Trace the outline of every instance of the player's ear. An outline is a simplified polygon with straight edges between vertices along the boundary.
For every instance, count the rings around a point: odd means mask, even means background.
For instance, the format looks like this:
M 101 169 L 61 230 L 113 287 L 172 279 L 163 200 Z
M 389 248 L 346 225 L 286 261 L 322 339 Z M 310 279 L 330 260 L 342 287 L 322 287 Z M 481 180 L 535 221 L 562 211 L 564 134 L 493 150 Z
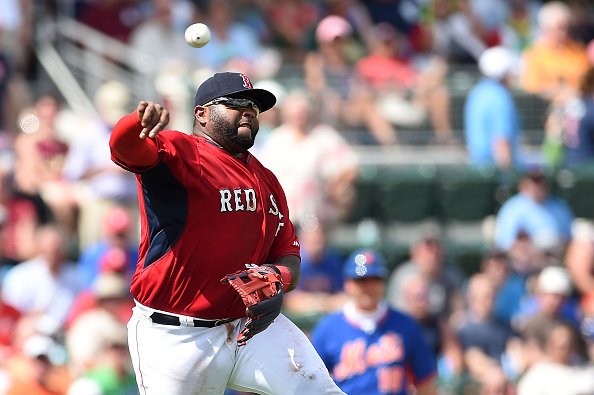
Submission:
M 205 126 L 207 118 L 207 108 L 202 106 L 195 106 L 194 111 L 195 118 L 199 124 L 203 127 Z

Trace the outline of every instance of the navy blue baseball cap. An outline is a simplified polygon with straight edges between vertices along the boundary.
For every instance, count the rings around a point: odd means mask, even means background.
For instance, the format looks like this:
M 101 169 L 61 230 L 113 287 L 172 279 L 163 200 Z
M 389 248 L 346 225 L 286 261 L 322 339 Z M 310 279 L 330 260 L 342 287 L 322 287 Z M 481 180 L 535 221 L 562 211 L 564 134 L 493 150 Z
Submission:
M 384 257 L 378 252 L 370 249 L 361 249 L 352 253 L 346 260 L 343 270 L 344 277 L 348 279 L 358 279 L 370 277 L 375 277 L 386 278 L 388 274 L 388 269 L 387 269 Z
M 195 105 L 204 105 L 217 98 L 222 97 L 237 97 L 250 99 L 257 103 L 261 112 L 268 110 L 274 106 L 276 102 L 276 98 L 273 93 L 264 89 L 254 88 L 248 76 L 242 73 L 230 72 L 220 72 L 215 74 L 207 79 L 198 87 L 195 98 Z

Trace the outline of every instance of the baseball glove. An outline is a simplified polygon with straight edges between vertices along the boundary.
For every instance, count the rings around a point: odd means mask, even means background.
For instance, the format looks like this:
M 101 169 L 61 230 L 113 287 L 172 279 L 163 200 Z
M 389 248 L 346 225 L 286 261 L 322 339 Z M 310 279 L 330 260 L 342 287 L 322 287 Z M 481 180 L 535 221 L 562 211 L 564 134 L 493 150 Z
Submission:
M 246 312 L 247 320 L 244 328 L 238 337 L 238 345 L 242 346 L 255 335 L 265 330 L 274 320 L 280 313 L 283 301 L 283 296 L 282 289 L 283 283 L 279 270 L 272 266 L 268 266 L 246 265 L 247 269 L 236 272 L 225 276 L 221 282 L 230 284 L 240 296 L 246 307 Z

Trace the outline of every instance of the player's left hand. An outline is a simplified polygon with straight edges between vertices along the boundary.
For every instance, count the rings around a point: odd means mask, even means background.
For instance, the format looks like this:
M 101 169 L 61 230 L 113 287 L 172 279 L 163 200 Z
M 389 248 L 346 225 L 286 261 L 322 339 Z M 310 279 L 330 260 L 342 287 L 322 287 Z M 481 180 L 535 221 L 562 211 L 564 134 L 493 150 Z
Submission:
M 224 276 L 221 282 L 230 284 L 238 293 L 246 306 L 246 312 L 247 320 L 244 328 L 237 338 L 238 345 L 242 346 L 255 335 L 265 330 L 274 320 L 280 313 L 283 302 L 283 296 L 282 289 L 283 283 L 280 274 L 271 266 L 258 266 L 254 265 L 245 270 Z

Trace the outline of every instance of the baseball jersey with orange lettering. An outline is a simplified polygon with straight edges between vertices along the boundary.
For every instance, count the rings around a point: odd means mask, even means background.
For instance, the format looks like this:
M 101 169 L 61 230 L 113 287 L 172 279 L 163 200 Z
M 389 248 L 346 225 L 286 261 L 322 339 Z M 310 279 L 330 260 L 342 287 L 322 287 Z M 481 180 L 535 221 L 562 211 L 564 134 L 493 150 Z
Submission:
M 396 310 L 388 309 L 383 317 L 378 320 L 374 331 L 366 332 L 355 322 L 350 321 L 342 311 L 330 314 L 319 321 L 312 333 L 312 342 L 338 386 L 347 394 L 386 395 L 404 395 L 409 394 L 410 385 L 418 384 L 435 376 L 436 372 L 436 359 L 422 335 L 422 330 L 413 318 Z

